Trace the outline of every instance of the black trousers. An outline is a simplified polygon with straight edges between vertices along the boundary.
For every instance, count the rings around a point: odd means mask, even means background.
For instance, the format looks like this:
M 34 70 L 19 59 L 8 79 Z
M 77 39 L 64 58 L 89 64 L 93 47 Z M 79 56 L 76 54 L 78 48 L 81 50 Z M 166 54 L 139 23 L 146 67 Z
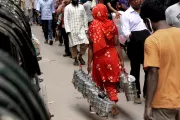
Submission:
M 138 91 L 138 93 L 137 91 L 139 98 L 141 93 L 140 80 L 140 68 L 142 63 L 143 65 L 144 59 L 144 44 L 145 40 L 150 34 L 148 30 L 144 30 L 142 31 L 137 31 L 131 32 L 132 36 L 130 40 L 130 42 L 128 42 L 127 54 L 130 60 L 130 64 L 131 68 L 130 74 L 134 76 L 136 79 L 136 87 Z M 146 72 L 147 73 L 145 70 L 145 74 L 144 86 L 143 93 L 145 97 L 146 95 L 146 80 L 147 76 Z
M 59 38 L 59 43 L 62 44 L 63 44 L 63 41 L 61 29 L 61 25 L 62 24 L 58 25 L 59 35 L 60 35 Z
M 69 41 L 68 35 L 65 30 L 66 29 L 61 27 L 61 34 L 64 40 L 65 49 L 65 53 L 70 54 Z

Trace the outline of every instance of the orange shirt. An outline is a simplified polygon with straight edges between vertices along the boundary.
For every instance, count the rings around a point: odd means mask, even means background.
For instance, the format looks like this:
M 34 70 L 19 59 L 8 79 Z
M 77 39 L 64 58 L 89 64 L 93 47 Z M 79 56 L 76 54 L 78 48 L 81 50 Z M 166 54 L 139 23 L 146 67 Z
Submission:
M 152 107 L 155 108 L 180 108 L 180 28 L 175 28 L 173 27 L 171 28 L 159 30 L 157 31 L 146 39 L 145 44 L 145 54 L 144 67 L 158 67 L 159 69 L 159 73 L 158 84 L 156 92 L 153 100 Z

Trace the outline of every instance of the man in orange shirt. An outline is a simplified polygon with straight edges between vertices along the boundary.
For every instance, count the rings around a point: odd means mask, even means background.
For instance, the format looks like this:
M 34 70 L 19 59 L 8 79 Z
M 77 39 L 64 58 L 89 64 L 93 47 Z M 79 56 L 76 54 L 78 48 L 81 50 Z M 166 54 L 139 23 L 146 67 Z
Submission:
M 141 17 L 145 20 L 149 21 L 149 26 L 153 26 L 151 29 L 155 31 L 152 35 L 147 38 L 145 42 L 145 55 L 144 64 L 145 70 L 146 68 L 148 72 L 147 85 L 147 93 L 145 107 L 144 120 L 180 120 L 180 28 L 170 27 L 165 19 L 165 12 L 164 8 L 162 4 L 160 4 L 158 0 L 146 0 L 142 6 L 141 11 Z

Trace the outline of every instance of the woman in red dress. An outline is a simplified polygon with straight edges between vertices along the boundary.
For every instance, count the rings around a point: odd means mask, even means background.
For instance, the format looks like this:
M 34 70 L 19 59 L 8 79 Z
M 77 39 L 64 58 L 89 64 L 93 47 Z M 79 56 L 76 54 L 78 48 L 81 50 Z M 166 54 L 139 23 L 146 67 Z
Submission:
M 106 92 L 110 100 L 115 102 L 116 103 L 118 101 L 117 92 L 116 86 L 120 79 L 120 73 L 121 67 L 125 66 L 124 65 L 121 47 L 118 41 L 118 31 L 116 25 L 110 20 L 108 20 L 108 11 L 105 5 L 101 4 L 97 4 L 92 11 L 92 16 L 93 14 L 94 19 L 90 25 L 89 28 L 88 32 L 90 44 L 88 54 L 88 72 L 90 73 L 92 68 L 92 73 L 93 79 L 97 85 L 99 87 Z M 115 112 L 117 113 L 117 109 L 118 108 L 114 107 Z

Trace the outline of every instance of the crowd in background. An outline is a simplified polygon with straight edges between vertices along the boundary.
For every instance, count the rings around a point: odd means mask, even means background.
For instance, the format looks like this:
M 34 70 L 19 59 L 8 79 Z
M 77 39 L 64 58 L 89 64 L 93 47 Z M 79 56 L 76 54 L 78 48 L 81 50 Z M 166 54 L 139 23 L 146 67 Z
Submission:
M 143 94 L 144 98 L 148 99 L 146 103 L 146 120 L 150 120 L 151 118 L 150 112 L 152 112 L 151 104 L 153 103 L 153 107 L 158 108 L 177 108 L 173 111 L 179 113 L 178 102 L 171 105 L 170 101 L 176 99 L 175 97 L 180 95 L 173 93 L 173 88 L 167 89 L 172 93 L 168 93 L 163 86 L 169 87 L 162 82 L 164 77 L 161 74 L 166 74 L 162 70 L 159 72 L 160 76 L 159 80 L 160 80 L 159 86 L 165 90 L 163 94 L 159 87 L 158 89 L 159 93 L 157 93 L 153 101 L 152 99 L 154 96 L 157 85 L 157 75 L 155 79 L 151 76 L 155 76 L 160 67 L 167 72 L 170 68 L 164 68 L 167 62 L 159 63 L 164 58 L 169 62 L 180 64 L 173 54 L 166 54 L 175 59 L 174 62 L 165 57 L 158 51 L 163 49 L 157 45 L 161 44 L 163 36 L 160 32 L 157 32 L 153 38 L 153 32 L 162 29 L 167 29 L 167 31 L 163 31 L 164 35 L 168 31 L 172 34 L 168 34 L 167 39 L 175 42 L 179 45 L 179 43 L 174 35 L 178 36 L 176 32 L 180 30 L 176 28 L 170 28 L 170 26 L 176 27 L 180 27 L 180 5 L 179 0 L 102 0 L 80 0 L 82 1 L 74 0 L 38 0 L 34 6 L 33 13 L 34 20 L 37 24 L 41 24 L 44 34 L 46 44 L 53 45 L 53 38 L 55 38 L 57 33 L 59 33 L 59 46 L 65 45 L 65 52 L 64 57 L 68 56 L 74 59 L 74 66 L 85 65 L 86 63 L 83 58 L 89 44 L 88 59 L 88 73 L 93 69 L 93 76 L 99 86 L 104 88 L 108 93 L 112 101 L 118 101 L 114 83 L 118 82 L 117 78 L 120 72 L 118 67 L 123 67 L 123 59 L 120 44 L 115 42 L 119 38 L 115 39 L 117 34 L 118 37 L 118 30 L 120 29 L 127 44 L 127 55 L 130 61 L 131 70 L 130 74 L 136 78 L 136 85 L 138 96 L 134 102 L 138 105 L 142 103 L 140 95 L 141 95 L 140 80 L 140 69 L 142 64 L 149 69 L 144 69 L 145 75 Z M 158 116 L 157 120 L 166 120 L 165 116 L 170 113 L 166 110 L 154 110 L 156 115 Z M 113 19 L 112 13 L 115 13 L 115 18 L 121 20 L 121 25 L 117 30 L 111 20 Z M 172 45 L 171 41 L 167 41 L 171 47 L 162 44 L 173 51 L 174 47 L 179 51 L 176 47 Z M 155 80 L 156 86 L 151 88 L 150 77 Z M 174 84 L 180 84 L 178 83 L 174 83 L 170 79 L 169 83 L 171 87 L 180 88 Z M 114 55 L 115 51 L 110 48 L 115 46 L 118 47 L 117 54 L 119 51 L 119 54 Z M 114 69 L 117 71 L 112 73 L 106 71 Z M 160 16 L 153 17 L 156 13 Z M 172 99 L 169 98 L 170 94 L 172 94 Z M 118 11 L 123 11 L 123 14 L 122 14 Z M 165 115 L 161 116 L 160 112 Z M 151 38 L 153 42 L 149 42 Z M 113 66 L 115 62 L 117 66 Z M 107 69 L 103 67 L 107 65 Z M 176 74 L 176 78 L 180 77 Z M 142 7 L 144 2 L 145 2 L 144 7 Z M 163 97 L 168 97 L 167 100 Z M 176 117 L 176 120 L 180 119 Z M 174 68 L 178 70 L 175 66 Z M 115 113 L 117 112 L 115 108 Z M 106 63 L 102 62 L 106 61 Z M 168 105 L 164 104 L 168 103 Z

